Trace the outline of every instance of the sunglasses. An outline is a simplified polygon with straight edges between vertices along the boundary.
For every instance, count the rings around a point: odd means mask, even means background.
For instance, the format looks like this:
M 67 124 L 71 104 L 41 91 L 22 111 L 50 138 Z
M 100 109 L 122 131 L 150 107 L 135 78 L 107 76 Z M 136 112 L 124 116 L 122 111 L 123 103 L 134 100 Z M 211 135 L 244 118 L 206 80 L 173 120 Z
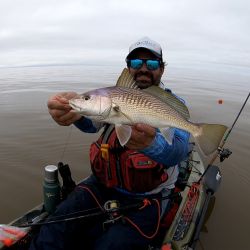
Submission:
M 155 70 L 159 69 L 159 68 L 161 65 L 161 61 L 156 59 L 128 59 L 127 62 L 127 66 L 132 68 L 133 69 L 140 69 L 143 65 L 145 63 L 148 70 Z

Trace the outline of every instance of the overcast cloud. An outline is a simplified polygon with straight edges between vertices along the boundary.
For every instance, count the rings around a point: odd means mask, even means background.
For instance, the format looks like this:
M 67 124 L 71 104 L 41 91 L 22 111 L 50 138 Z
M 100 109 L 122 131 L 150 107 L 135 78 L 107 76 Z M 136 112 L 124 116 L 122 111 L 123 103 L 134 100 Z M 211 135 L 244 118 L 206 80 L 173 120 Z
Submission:
M 128 50 L 129 45 L 143 36 L 148 36 L 162 45 L 165 59 L 186 62 L 190 61 L 227 63 L 245 66 L 250 66 L 250 27 L 250 1 L 246 0 L 139 0 L 89 0 L 42 0 L 0 0 L 0 66 L 18 66 L 27 65 L 81 63 L 108 63 L 123 62 Z

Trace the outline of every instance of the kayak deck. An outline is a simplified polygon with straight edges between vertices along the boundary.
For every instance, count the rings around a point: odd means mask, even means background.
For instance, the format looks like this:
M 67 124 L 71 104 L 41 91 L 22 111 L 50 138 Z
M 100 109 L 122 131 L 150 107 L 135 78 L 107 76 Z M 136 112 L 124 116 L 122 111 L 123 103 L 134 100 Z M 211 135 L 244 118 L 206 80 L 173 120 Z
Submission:
M 197 183 L 204 172 L 205 168 L 198 153 L 194 151 L 192 153 L 192 160 L 195 164 L 195 167 L 193 166 L 185 189 L 181 192 L 182 200 L 175 217 L 170 227 L 167 232 L 165 237 L 163 241 L 163 245 L 171 244 L 172 248 L 178 250 L 184 249 L 190 242 L 194 233 L 197 222 L 205 201 L 206 193 L 202 184 L 197 185 Z
M 163 237 L 161 237 L 160 245 L 151 246 L 149 249 L 161 249 L 162 246 L 167 245 L 172 247 L 169 249 L 177 250 L 186 249 L 192 239 L 202 210 L 206 195 L 204 187 L 201 182 L 199 185 L 196 184 L 205 170 L 205 168 L 199 155 L 197 152 L 192 150 L 187 160 L 183 161 L 180 165 L 180 174 L 177 182 L 177 186 L 180 190 L 181 203 L 180 201 L 179 206 L 171 225 L 164 232 Z M 48 214 L 44 211 L 43 204 L 41 204 L 24 215 L 10 223 L 9 225 L 18 226 L 28 223 L 34 223 L 43 222 L 47 218 Z M 24 250 L 28 249 L 30 242 L 39 230 L 37 227 L 30 227 L 28 235 L 23 239 L 7 249 L 15 249 Z M 0 249 L 6 249 L 4 245 L 0 243 Z

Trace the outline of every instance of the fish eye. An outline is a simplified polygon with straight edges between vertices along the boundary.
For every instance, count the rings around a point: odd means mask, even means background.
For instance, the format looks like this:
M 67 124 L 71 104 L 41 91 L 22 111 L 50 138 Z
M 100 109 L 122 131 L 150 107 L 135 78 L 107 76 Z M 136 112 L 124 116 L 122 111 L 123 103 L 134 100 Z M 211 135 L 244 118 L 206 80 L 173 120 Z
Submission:
M 83 98 L 85 101 L 90 100 L 90 96 L 88 95 L 84 96 L 83 97 Z

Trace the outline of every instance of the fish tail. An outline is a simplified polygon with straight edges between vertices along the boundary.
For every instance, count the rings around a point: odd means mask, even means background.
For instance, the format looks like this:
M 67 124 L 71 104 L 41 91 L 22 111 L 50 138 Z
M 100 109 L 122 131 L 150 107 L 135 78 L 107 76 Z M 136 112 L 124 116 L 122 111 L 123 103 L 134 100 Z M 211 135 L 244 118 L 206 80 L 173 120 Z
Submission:
M 197 133 L 194 137 L 196 138 L 198 145 L 201 150 L 206 156 L 209 155 L 215 151 L 219 146 L 220 142 L 222 139 L 227 128 L 226 126 L 218 124 L 200 124 L 198 125 L 199 129 L 199 133 Z

